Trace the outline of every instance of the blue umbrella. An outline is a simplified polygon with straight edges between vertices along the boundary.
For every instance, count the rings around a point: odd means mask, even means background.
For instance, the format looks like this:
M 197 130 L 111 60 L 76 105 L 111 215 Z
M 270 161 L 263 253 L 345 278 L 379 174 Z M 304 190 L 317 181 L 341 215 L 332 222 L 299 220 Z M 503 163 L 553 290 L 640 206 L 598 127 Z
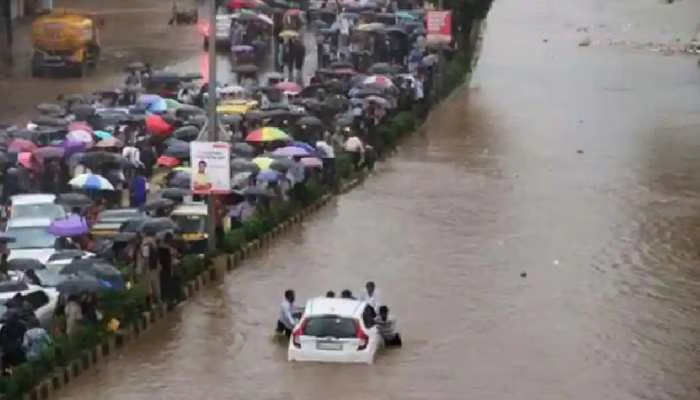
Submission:
M 272 170 L 263 170 L 257 174 L 256 178 L 258 181 L 269 182 L 275 182 L 280 179 L 280 174 L 278 171 Z
M 296 141 L 295 141 L 288 145 L 291 146 L 298 147 L 303 149 L 310 153 L 315 153 L 316 149 L 312 146 L 311 145 L 304 142 Z
M 137 103 L 145 106 L 146 111 L 153 113 L 161 113 L 167 111 L 167 102 L 161 97 L 157 95 L 149 94 L 144 95 L 140 96 Z

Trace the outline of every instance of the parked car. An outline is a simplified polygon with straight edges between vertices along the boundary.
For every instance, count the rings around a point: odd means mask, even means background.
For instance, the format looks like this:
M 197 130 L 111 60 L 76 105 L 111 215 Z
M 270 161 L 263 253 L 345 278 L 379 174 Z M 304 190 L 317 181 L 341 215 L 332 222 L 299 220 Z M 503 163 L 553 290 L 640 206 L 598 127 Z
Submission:
M 42 218 L 53 220 L 66 217 L 66 212 L 62 205 L 56 204 L 56 196 L 52 194 L 18 194 L 10 197 L 9 219 Z
M 24 300 L 30 303 L 39 322 L 46 328 L 50 328 L 54 315 L 55 310 L 58 303 L 59 295 L 58 291 L 52 288 L 29 285 L 25 283 L 11 280 L 0 282 L 0 324 L 4 321 L 4 317 L 7 311 L 6 302 L 11 299 L 18 293 L 22 294 Z
M 382 341 L 374 321 L 374 313 L 368 302 L 349 299 L 319 297 L 308 300 L 299 322 L 292 332 L 288 347 L 288 361 L 306 361 L 352 363 L 373 363 L 374 357 Z
M 8 223 L 5 232 L 6 235 L 11 237 L 15 240 L 7 244 L 9 255 L 8 259 L 21 258 L 31 258 L 36 259 L 43 264 L 46 264 L 51 255 L 55 254 L 56 239 L 58 238 L 48 232 L 48 228 L 53 220 L 45 217 L 43 218 L 21 218 L 23 219 L 12 218 Z

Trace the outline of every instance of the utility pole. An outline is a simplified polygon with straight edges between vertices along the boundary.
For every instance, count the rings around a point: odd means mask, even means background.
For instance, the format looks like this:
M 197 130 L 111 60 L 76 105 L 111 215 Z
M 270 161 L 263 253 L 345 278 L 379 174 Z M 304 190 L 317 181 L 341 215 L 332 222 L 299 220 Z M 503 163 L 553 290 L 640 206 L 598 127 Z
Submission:
M 208 141 L 214 142 L 218 140 L 217 129 L 217 115 L 216 111 L 217 103 L 217 90 L 216 37 L 216 24 L 217 0 L 209 0 L 209 16 L 208 35 L 209 39 L 208 54 L 208 90 L 207 113 L 208 117 L 207 124 L 208 133 L 207 137 Z M 207 198 L 208 206 L 208 250 L 212 253 L 216 248 L 216 228 L 219 223 L 218 218 L 214 194 L 209 194 Z

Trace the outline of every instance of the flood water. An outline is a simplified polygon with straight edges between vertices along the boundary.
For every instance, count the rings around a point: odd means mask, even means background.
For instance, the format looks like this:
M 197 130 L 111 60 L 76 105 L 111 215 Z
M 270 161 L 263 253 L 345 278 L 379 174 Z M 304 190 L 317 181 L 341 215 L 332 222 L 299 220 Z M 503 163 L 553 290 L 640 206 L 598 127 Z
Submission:
M 693 36 L 700 8 L 694 1 L 665 4 L 649 0 L 497 1 L 490 15 L 479 66 L 470 86 L 460 90 L 431 116 L 424 130 L 405 142 L 398 154 L 364 185 L 337 200 L 226 277 L 219 286 L 197 297 L 145 338 L 114 359 L 81 377 L 60 395 L 64 399 L 159 399 L 307 400 L 311 399 L 444 400 L 485 399 L 539 400 L 700 399 L 700 274 L 699 265 L 700 179 L 700 73 L 695 58 L 679 54 L 662 55 L 654 43 L 673 44 Z M 391 306 L 405 340 L 403 349 L 379 354 L 374 366 L 287 364 L 285 349 L 270 338 L 283 289 L 295 288 L 300 298 L 348 287 L 357 291 L 368 278 L 377 281 L 383 301 Z M 578 46 L 587 37 L 591 46 Z

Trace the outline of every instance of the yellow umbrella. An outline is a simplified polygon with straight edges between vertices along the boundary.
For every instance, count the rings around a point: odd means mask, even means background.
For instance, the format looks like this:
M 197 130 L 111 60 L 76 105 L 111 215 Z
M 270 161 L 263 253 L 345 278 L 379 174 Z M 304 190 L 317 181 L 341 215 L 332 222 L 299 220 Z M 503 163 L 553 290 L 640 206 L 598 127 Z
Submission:
M 269 169 L 274 160 L 273 158 L 265 157 L 257 157 L 252 160 L 253 164 L 254 162 L 261 170 L 265 170 Z
M 279 37 L 284 38 L 288 38 L 295 37 L 299 36 L 299 33 L 297 31 L 289 30 L 283 30 L 279 35 Z
M 223 114 L 244 114 L 249 111 L 254 107 L 257 106 L 257 102 L 250 100 L 243 99 L 241 100 L 231 100 L 221 103 L 217 108 L 217 112 Z

